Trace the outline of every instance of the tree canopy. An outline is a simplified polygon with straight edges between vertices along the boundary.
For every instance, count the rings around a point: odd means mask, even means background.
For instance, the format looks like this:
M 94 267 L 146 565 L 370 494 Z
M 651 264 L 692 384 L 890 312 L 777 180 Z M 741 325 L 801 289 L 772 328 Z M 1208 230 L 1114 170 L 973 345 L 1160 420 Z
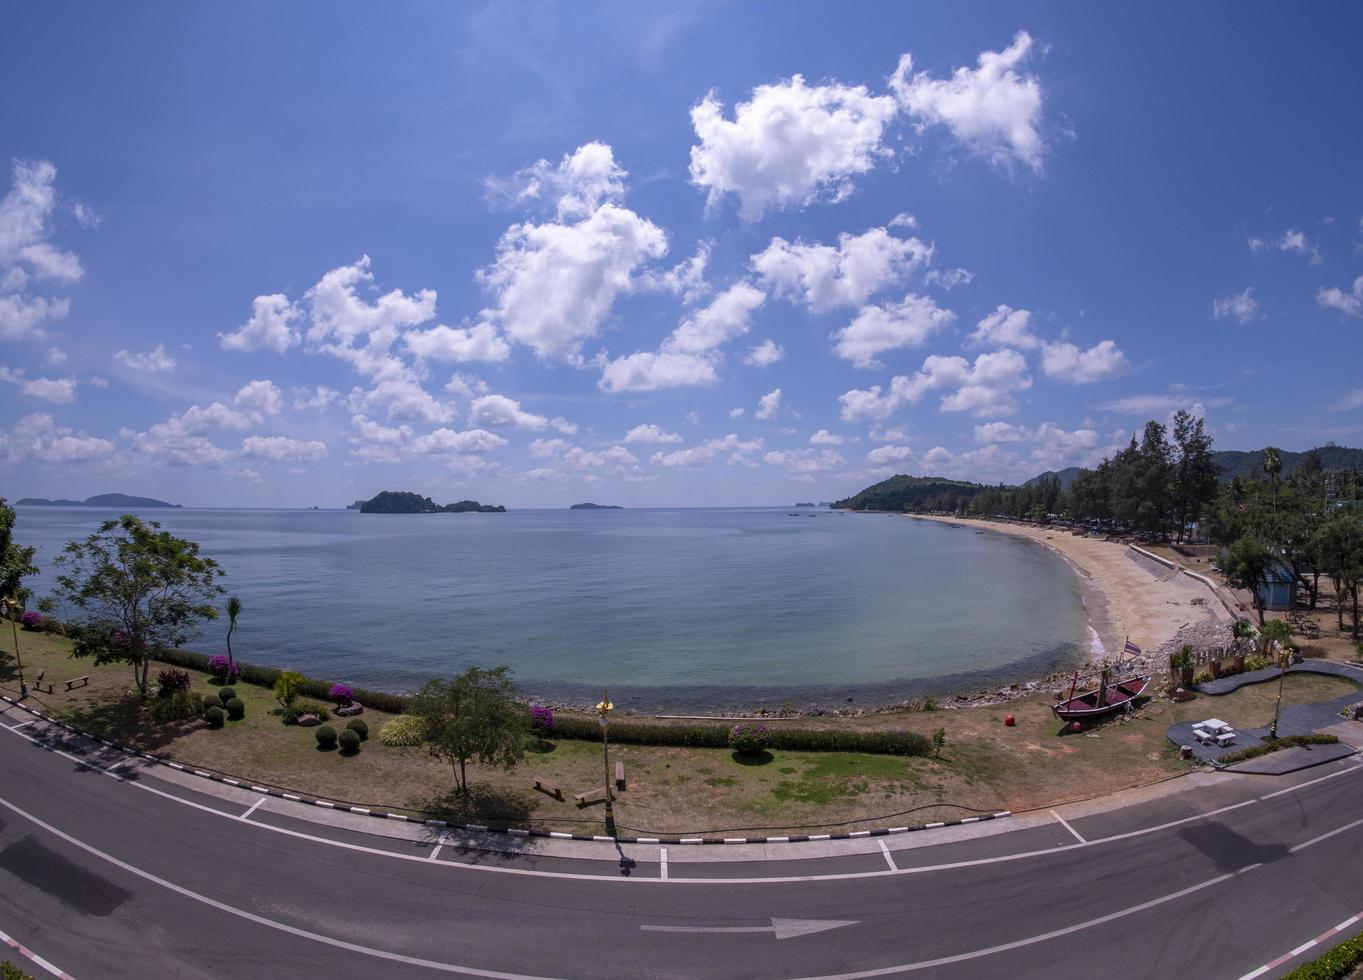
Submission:
M 431 755 L 451 765 L 459 792 L 468 796 L 467 765 L 471 762 L 510 769 L 523 759 L 529 738 L 528 717 L 524 707 L 516 698 L 510 667 L 502 666 L 493 669 L 472 667 L 449 680 L 434 679 L 426 683 L 413 699 L 409 712 L 421 720 L 424 743 Z

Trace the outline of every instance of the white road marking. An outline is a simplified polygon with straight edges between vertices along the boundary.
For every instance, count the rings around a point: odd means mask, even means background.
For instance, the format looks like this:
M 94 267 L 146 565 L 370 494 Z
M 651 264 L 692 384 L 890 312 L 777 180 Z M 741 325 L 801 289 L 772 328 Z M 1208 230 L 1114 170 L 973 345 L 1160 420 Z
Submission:
M 898 871 L 897 866 L 888 847 L 883 839 L 878 840 L 879 846 L 891 871 Z
M 1363 818 L 1320 835 L 1296 846 L 1290 849 L 1289 853 L 1293 853 L 1335 836 L 1339 834 L 1355 828 L 1363 824 Z
M 13 949 L 41 968 L 62 980 L 76 980 L 72 976 L 59 968 L 46 959 L 30 950 L 0 930 L 0 941 Z
M 772 933 L 778 941 L 858 924 L 859 920 L 813 920 L 787 919 L 772 917 L 770 926 L 731 927 L 647 925 L 640 925 L 641 931 L 667 933 L 699 933 L 734 934 Z
M 1067 830 L 1082 844 L 1088 843 L 1084 837 L 1079 834 L 1070 824 L 1053 809 L 1049 811 L 1056 819 Z
M 441 850 L 448 841 L 448 831 L 442 831 L 437 840 L 436 844 L 430 853 L 426 858 L 427 861 L 436 861 Z
M 500 980 L 549 980 L 527 975 L 480 969 L 410 956 L 346 941 L 283 923 L 227 904 L 157 876 L 113 856 L 51 825 L 0 797 L 0 805 L 73 846 L 103 860 L 128 873 L 222 912 L 268 928 L 351 952 L 386 960 L 448 973 L 457 973 Z
M 263 795 L 253 803 L 238 819 L 246 822 L 256 810 L 269 798 Z
M 668 880 L 668 857 L 666 848 L 660 848 L 660 880 L 664 881 Z

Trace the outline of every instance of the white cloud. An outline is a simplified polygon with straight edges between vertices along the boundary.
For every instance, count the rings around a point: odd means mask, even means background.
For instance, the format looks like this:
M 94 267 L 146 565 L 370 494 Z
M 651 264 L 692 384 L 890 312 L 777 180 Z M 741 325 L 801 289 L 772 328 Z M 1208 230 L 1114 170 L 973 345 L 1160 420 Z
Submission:
M 1229 297 L 1217 298 L 1213 301 L 1213 316 L 1217 319 L 1234 318 L 1241 323 L 1246 323 L 1259 318 L 1259 303 L 1253 296 L 1253 287 L 1248 287 L 1241 292 Z
M 866 456 L 867 462 L 876 465 L 882 465 L 902 463 L 914 455 L 910 447 L 890 444 L 878 447 L 869 451 Z
M 489 361 L 497 362 L 506 360 L 510 354 L 510 346 L 490 323 L 483 322 L 470 327 L 452 328 L 441 324 L 429 330 L 406 333 L 403 343 L 417 356 L 424 359 L 451 362 Z
M 872 295 L 885 287 L 902 281 L 910 272 L 931 260 L 933 249 L 916 238 L 900 239 L 883 227 L 874 227 L 859 235 L 840 233 L 837 246 L 804 243 L 798 240 L 793 244 L 780 237 L 773 238 L 765 250 L 750 257 L 751 266 L 775 295 L 805 304 L 811 312 L 821 313 L 842 307 L 861 305 Z
M 391 421 L 419 421 L 435 423 L 449 422 L 458 413 L 452 404 L 438 400 L 431 395 L 416 381 L 405 376 L 380 381 L 370 390 L 355 387 L 347 400 L 352 411 L 362 415 L 381 412 Z
M 909 437 L 907 431 L 901 427 L 884 428 L 879 422 L 873 422 L 869 432 L 869 437 L 872 441 L 883 442 L 906 442 Z
M 724 119 L 724 107 L 713 91 L 691 110 L 691 119 L 699 144 L 691 148 L 690 174 L 693 184 L 706 190 L 711 207 L 729 193 L 738 196 L 742 218 L 753 221 L 769 210 L 807 204 L 819 197 L 838 201 L 851 194 L 854 176 L 870 171 L 886 152 L 881 145 L 884 130 L 897 112 L 893 98 L 871 95 L 864 86 L 844 86 L 836 82 L 810 87 L 799 74 L 788 80 L 755 88 L 749 101 L 737 104 L 733 120 Z
M 1293 228 L 1276 238 L 1252 237 L 1247 240 L 1251 252 L 1259 252 L 1275 249 L 1280 252 L 1293 253 L 1306 257 L 1311 265 L 1321 264 L 1323 258 L 1317 245 L 1308 240 L 1300 229 Z
M 319 412 L 324 410 L 336 402 L 340 397 L 340 392 L 325 385 L 318 385 L 313 388 L 300 387 L 292 389 L 293 401 L 293 408 L 300 411 Z
M 830 471 L 844 466 L 846 462 L 843 456 L 835 451 L 827 449 L 820 450 L 802 448 L 767 452 L 762 459 L 766 464 L 780 467 L 791 473 L 802 474 Z
M 655 424 L 642 424 L 631 428 L 624 438 L 624 443 L 676 444 L 682 442 L 682 437 L 678 434 L 666 431 Z
M 352 430 L 351 441 L 356 447 L 351 453 L 364 460 L 385 462 L 396 461 L 400 456 L 402 450 L 412 439 L 412 429 L 409 425 L 384 426 L 359 413 L 351 417 Z
M 820 429 L 811 435 L 808 442 L 812 445 L 838 446 L 843 444 L 845 440 L 842 436 L 829 433 L 827 429 Z
M 69 428 L 57 426 L 52 416 L 46 413 L 32 413 L 21 418 L 8 430 L 0 430 L 0 459 L 15 463 L 32 462 L 64 464 L 78 464 L 102 460 L 113 454 L 116 445 L 110 440 L 87 436 Z
M 673 387 L 713 384 L 717 380 L 718 348 L 730 340 L 747 332 L 752 312 L 763 303 L 766 294 L 744 282 L 739 282 L 718 295 L 711 303 L 683 320 L 656 352 L 636 352 L 607 363 L 597 387 L 609 392 L 647 391 Z
M 941 308 L 929 297 L 908 293 L 901 302 L 863 307 L 850 324 L 833 334 L 835 354 L 863 368 L 882 367 L 874 356 L 888 350 L 921 345 L 929 336 L 954 320 L 955 314 Z
M 1125 356 L 1112 340 L 1105 340 L 1085 350 L 1067 342 L 1043 344 L 1042 364 L 1043 372 L 1049 377 L 1070 384 L 1088 384 L 1120 375 L 1129 367 Z
M 58 200 L 54 186 L 57 170 L 50 162 L 13 160 L 12 165 L 13 187 L 0 202 L 0 340 L 20 339 L 39 329 L 43 322 L 64 317 L 69 311 L 69 300 L 31 294 L 30 287 L 35 279 L 70 284 L 84 275 L 79 260 L 74 254 L 62 251 L 51 243 L 51 220 Z
M 77 382 L 75 378 L 58 379 L 48 378 L 27 378 L 24 371 L 15 371 L 0 365 L 0 382 L 18 385 L 23 395 L 58 404 L 72 404 L 76 398 Z
M 1001 52 L 987 51 L 980 53 L 976 68 L 958 67 L 949 79 L 934 79 L 924 72 L 912 75 L 912 56 L 903 54 L 889 84 L 902 107 L 924 124 L 944 124 L 963 145 L 997 165 L 1018 161 L 1039 173 L 1045 148 L 1039 129 L 1043 98 L 1041 83 L 1034 74 L 1020 74 L 1017 69 L 1028 58 L 1034 43 L 1029 33 L 1019 32 L 1010 46 Z
M 1195 395 L 1186 393 L 1174 394 L 1147 394 L 1127 396 L 1109 401 L 1100 406 L 1102 409 L 1126 415 L 1153 417 L 1172 414 L 1181 408 L 1191 411 L 1195 408 L 1200 409 L 1193 414 L 1205 417 L 1205 407 L 1219 407 L 1230 403 L 1231 399 L 1224 397 L 1198 399 Z
M 471 399 L 480 395 L 488 393 L 489 388 L 486 382 L 475 376 L 456 372 L 444 387 L 445 391 Z
M 455 431 L 443 427 L 411 440 L 410 449 L 413 454 L 427 456 L 440 456 L 459 457 L 486 453 L 508 444 L 505 438 L 480 428 L 463 431 Z
M 713 248 L 711 242 L 701 242 L 693 256 L 679 263 L 671 269 L 661 273 L 644 271 L 639 278 L 640 283 L 648 288 L 673 293 L 680 296 L 684 304 L 691 305 L 710 293 L 710 287 L 703 277 Z
M 1041 343 L 1030 331 L 1030 310 L 1014 309 L 1001 303 L 994 311 L 979 321 L 976 328 L 967 340 L 967 346 L 974 348 L 992 348 L 1009 347 L 1022 350 L 1034 350 Z
M 320 441 L 305 441 L 282 436 L 249 436 L 241 442 L 241 455 L 245 457 L 263 459 L 279 462 L 318 462 L 327 456 L 327 445 Z
M 494 294 L 495 306 L 481 313 L 486 321 L 499 326 L 512 341 L 531 347 L 540 357 L 576 361 L 583 342 L 594 336 L 609 315 L 617 298 L 636 289 L 635 274 L 646 262 L 665 256 L 668 246 L 664 231 L 628 209 L 605 203 L 577 224 L 527 222 L 511 226 L 501 237 L 493 263 L 478 273 L 479 281 Z
M 731 433 L 723 437 L 710 440 L 697 446 L 668 453 L 655 453 L 651 458 L 653 463 L 670 468 L 699 466 L 720 456 L 727 456 L 727 462 L 731 465 L 740 465 L 750 462 L 752 454 L 762 450 L 765 446 L 761 438 L 748 441 L 741 440 L 736 434 Z
M 974 426 L 974 438 L 977 443 L 986 444 L 1021 442 L 1026 436 L 1026 429 L 1022 426 L 999 421 Z
M 1317 295 L 1317 302 L 1323 307 L 1333 309 L 1347 316 L 1356 317 L 1363 317 L 1363 274 L 1354 280 L 1351 291 L 1347 292 L 1337 287 L 1321 288 Z
M 358 294 L 360 288 L 370 289 L 374 278 L 369 271 L 370 259 L 366 254 L 355 263 L 328 271 L 305 295 L 309 308 L 310 325 L 306 337 L 316 350 L 346 360 L 358 372 L 375 380 L 412 380 L 410 369 L 391 353 L 392 344 L 408 329 L 430 321 L 435 315 L 436 291 L 427 289 L 410 296 L 396 289 L 379 296 L 371 303 Z
M 59 348 L 54 346 L 49 348 L 45 359 L 47 364 L 51 366 L 60 366 L 66 363 L 68 358 L 65 352 Z
M 449 467 L 463 473 L 475 473 L 490 468 L 479 456 L 506 445 L 507 439 L 483 429 L 474 429 L 461 432 L 442 427 L 417 437 L 409 425 L 385 426 L 357 413 L 351 420 L 353 455 L 367 462 L 395 462 L 406 457 L 417 456 L 438 458 Z
M 218 333 L 219 344 L 224 349 L 246 352 L 268 349 L 282 354 L 301 342 L 301 334 L 295 325 L 302 313 L 291 303 L 284 294 L 258 295 L 252 302 L 252 314 L 248 321 L 236 330 L 226 334 Z
M 134 353 L 121 349 L 114 354 L 114 361 L 132 370 L 150 372 L 168 372 L 173 370 L 177 363 L 174 358 L 167 354 L 163 343 L 158 343 L 151 351 Z
M 779 414 L 782 397 L 782 390 L 778 387 L 759 399 L 759 405 L 754 417 L 764 421 L 769 421 L 773 419 Z
M 639 352 L 616 359 L 605 366 L 598 387 L 607 392 L 650 391 L 674 387 L 714 384 L 717 380 L 717 373 L 711 357 L 661 351 L 657 352 Z
M 1359 408 L 1363 408 L 1363 388 L 1351 390 L 1341 399 L 1331 406 L 1331 411 L 1342 412 L 1351 411 Z
M 979 355 L 973 364 L 964 358 L 932 355 L 925 359 L 922 369 L 910 376 L 895 376 L 886 392 L 878 385 L 869 389 L 848 391 L 840 397 L 842 419 L 850 422 L 887 418 L 906 405 L 916 403 L 928 391 L 945 389 L 949 392 L 940 401 L 940 411 L 965 411 L 977 416 L 1014 414 L 1019 407 L 1014 394 L 1032 387 L 1024 356 L 1010 348 Z
M 735 407 L 729 411 L 729 418 L 738 418 L 743 417 L 746 413 L 746 409 L 742 407 Z
M 470 408 L 470 423 L 491 428 L 510 427 L 532 430 L 542 430 L 549 425 L 549 420 L 544 416 L 524 411 L 519 402 L 506 396 L 498 394 L 490 394 L 473 399 Z
M 487 181 L 488 192 L 517 204 L 534 203 L 551 203 L 560 219 L 584 216 L 594 212 L 603 202 L 620 200 L 624 193 L 624 179 L 628 174 L 615 163 L 612 147 L 598 140 L 579 146 L 572 154 L 565 154 L 556 166 L 543 159 L 519 171 L 509 180 L 492 178 Z
M 275 415 L 283 408 L 283 394 L 270 380 L 253 380 L 242 386 L 234 396 L 234 405 L 245 410 L 262 415 Z
M 749 348 L 748 352 L 743 359 L 744 363 L 750 366 L 761 367 L 766 367 L 778 362 L 783 358 L 785 353 L 783 348 L 770 339 L 766 339 L 762 344 Z

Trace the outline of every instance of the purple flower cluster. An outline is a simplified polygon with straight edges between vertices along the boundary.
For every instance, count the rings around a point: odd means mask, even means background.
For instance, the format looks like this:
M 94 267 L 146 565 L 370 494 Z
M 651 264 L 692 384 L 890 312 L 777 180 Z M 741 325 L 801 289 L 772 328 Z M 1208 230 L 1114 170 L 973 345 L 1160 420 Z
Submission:
M 329 690 L 329 698 L 342 706 L 350 705 L 354 697 L 354 688 L 350 685 L 342 683 L 332 684 Z
M 769 738 L 769 731 L 766 725 L 736 724 L 730 732 L 728 740 L 730 748 L 738 754 L 753 754 L 762 752 L 767 749 Z
M 208 660 L 208 670 L 217 680 L 231 682 L 236 681 L 239 676 L 239 670 L 235 663 L 230 662 L 226 655 L 215 655 Z
M 23 613 L 21 619 L 21 623 L 24 628 L 32 630 L 39 629 L 43 622 L 43 616 L 38 611 L 30 610 Z
M 546 705 L 535 704 L 530 706 L 529 712 L 531 729 L 538 733 L 546 733 L 552 730 L 554 726 L 554 718 L 553 709 Z

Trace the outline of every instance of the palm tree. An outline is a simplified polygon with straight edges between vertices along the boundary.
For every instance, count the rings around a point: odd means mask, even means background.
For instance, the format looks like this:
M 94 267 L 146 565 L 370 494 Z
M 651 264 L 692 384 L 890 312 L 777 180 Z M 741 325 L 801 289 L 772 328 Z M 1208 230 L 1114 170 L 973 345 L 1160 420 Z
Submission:
M 1282 469 L 1282 462 L 1280 452 L 1276 447 L 1269 447 L 1264 450 L 1264 456 L 1262 466 L 1263 470 L 1269 477 L 1276 489 L 1277 483 L 1277 478 Z
M 231 641 L 232 634 L 235 628 L 237 619 L 242 607 L 240 598 L 236 596 L 230 596 L 225 607 L 229 618 L 229 629 L 227 633 L 227 648 L 229 664 L 228 672 L 229 678 L 235 673 Z

